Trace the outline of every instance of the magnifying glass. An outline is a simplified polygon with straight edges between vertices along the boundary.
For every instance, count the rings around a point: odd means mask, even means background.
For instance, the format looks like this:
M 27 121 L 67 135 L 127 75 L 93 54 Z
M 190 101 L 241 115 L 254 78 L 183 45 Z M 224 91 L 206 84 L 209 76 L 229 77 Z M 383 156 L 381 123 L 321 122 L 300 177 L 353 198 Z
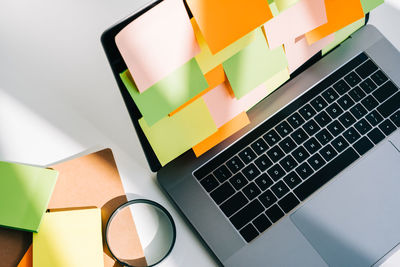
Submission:
M 112 214 L 107 223 L 105 231 L 105 236 L 106 244 L 113 257 L 123 266 L 134 267 L 155 266 L 169 255 L 175 243 L 176 237 L 176 228 L 172 217 L 168 211 L 159 204 L 153 201 L 144 199 L 136 199 L 127 202 L 118 207 Z M 142 250 L 133 245 L 138 244 L 137 237 L 139 237 Z

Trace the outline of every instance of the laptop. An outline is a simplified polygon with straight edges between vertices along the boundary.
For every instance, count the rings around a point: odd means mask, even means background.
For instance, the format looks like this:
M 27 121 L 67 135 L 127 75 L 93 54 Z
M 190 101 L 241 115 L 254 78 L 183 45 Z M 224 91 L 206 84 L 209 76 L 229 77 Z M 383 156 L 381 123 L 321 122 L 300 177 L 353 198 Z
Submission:
M 197 159 L 191 150 L 185 153 L 162 168 L 138 123 L 141 114 L 120 79 L 118 74 L 127 68 L 115 44 L 115 35 L 128 24 L 161 2 L 154 1 L 104 32 L 102 36 L 102 43 L 151 169 L 156 172 L 159 184 L 214 255 L 219 264 L 226 266 L 369 266 L 378 265 L 397 250 L 400 242 L 400 195 L 397 190 L 400 186 L 400 52 L 373 26 L 365 25 L 333 51 L 323 57 L 319 54 L 306 63 L 289 81 L 249 111 L 250 124 Z

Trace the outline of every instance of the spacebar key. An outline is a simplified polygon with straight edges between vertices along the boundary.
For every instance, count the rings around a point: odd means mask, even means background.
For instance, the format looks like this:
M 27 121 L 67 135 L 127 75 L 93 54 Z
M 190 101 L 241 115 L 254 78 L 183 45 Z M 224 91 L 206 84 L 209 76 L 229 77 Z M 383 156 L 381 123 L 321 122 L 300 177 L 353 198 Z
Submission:
M 294 192 L 298 198 L 302 201 L 313 193 L 347 167 L 360 157 L 359 156 L 354 149 L 350 147 L 329 163 L 308 179 L 302 184 L 294 190 Z

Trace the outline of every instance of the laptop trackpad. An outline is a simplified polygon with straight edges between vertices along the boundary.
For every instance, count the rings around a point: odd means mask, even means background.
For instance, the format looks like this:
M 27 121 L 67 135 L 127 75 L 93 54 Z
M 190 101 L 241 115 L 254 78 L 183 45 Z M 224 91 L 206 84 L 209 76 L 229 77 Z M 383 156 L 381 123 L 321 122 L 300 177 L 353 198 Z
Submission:
M 371 266 L 400 242 L 400 154 L 391 143 L 386 142 L 357 163 L 354 167 L 346 171 L 329 185 L 318 193 L 291 216 L 292 221 L 327 263 L 331 266 Z

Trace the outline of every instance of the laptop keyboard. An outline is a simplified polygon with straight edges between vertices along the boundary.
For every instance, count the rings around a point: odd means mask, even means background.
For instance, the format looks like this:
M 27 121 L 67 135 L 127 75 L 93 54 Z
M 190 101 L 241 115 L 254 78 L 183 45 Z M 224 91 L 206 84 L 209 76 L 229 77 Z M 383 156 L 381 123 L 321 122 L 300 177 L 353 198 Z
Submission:
M 397 129 L 400 125 L 400 91 L 394 84 L 365 53 L 361 53 L 339 69 L 221 153 L 194 172 L 195 177 L 245 240 L 249 242 L 271 226 L 331 179 Z

